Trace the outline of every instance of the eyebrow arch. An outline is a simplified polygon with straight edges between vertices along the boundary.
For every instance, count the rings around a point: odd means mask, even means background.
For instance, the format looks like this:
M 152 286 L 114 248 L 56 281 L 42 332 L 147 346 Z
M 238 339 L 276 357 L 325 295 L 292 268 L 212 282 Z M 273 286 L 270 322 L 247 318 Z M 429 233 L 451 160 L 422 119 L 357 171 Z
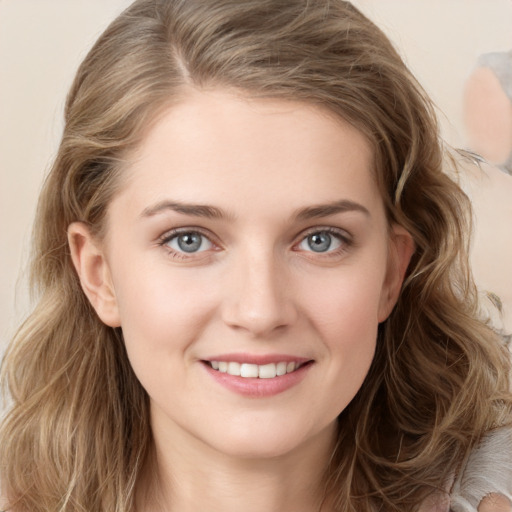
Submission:
M 144 209 L 140 215 L 141 218 L 154 216 L 167 210 L 170 210 L 187 215 L 213 219 L 223 219 L 229 216 L 224 211 L 219 208 L 209 205 L 182 203 L 178 201 L 168 200 L 164 200 Z M 351 211 L 358 211 L 370 217 L 370 211 L 361 204 L 348 200 L 341 200 L 322 205 L 315 205 L 298 210 L 293 217 L 297 220 L 301 221 L 313 219 Z
M 154 216 L 167 210 L 171 210 L 182 214 L 213 219 L 220 219 L 228 216 L 220 209 L 214 206 L 197 204 L 182 203 L 178 201 L 164 200 L 144 209 L 140 215 L 141 218 Z
M 335 201 L 335 202 L 322 205 L 317 205 L 301 209 L 295 214 L 295 218 L 300 221 L 309 220 L 341 213 L 354 211 L 362 213 L 369 217 L 371 215 L 368 209 L 362 205 L 356 202 L 348 200 Z

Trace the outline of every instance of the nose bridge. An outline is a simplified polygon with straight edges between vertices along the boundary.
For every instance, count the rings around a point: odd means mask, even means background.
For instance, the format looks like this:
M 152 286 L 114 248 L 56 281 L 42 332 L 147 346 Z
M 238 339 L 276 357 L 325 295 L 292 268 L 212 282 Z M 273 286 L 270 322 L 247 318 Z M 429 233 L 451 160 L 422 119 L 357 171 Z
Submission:
M 276 255 L 272 247 L 264 247 L 260 244 L 254 244 L 238 252 L 231 277 L 231 285 L 226 290 L 224 317 L 225 322 L 232 327 L 241 328 L 255 335 L 263 335 L 289 325 L 296 320 L 296 308 L 288 287 L 286 266 Z

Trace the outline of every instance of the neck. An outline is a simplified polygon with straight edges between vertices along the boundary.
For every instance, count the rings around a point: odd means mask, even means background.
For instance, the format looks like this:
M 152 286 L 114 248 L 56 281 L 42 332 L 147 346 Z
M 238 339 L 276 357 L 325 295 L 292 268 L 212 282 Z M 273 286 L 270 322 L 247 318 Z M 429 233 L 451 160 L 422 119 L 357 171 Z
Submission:
M 177 442 L 175 431 L 172 436 L 174 442 L 172 447 L 161 437 L 155 434 L 155 444 L 137 493 L 137 510 L 144 512 L 202 512 L 206 510 L 213 512 L 260 512 L 264 510 L 270 512 L 326 512 L 333 509 L 326 504 L 325 489 L 325 475 L 332 451 L 336 428 L 332 426 L 292 452 L 275 457 L 251 458 L 241 458 L 228 454 L 220 453 L 196 438 L 188 438 L 187 434 L 182 433 L 181 439 Z

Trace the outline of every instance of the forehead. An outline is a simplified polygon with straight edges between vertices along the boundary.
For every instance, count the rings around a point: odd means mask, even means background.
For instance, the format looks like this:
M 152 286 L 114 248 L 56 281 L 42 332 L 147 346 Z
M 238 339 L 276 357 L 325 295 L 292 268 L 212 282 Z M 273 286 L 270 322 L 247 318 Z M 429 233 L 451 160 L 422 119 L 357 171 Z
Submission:
M 362 202 L 381 202 L 374 176 L 372 150 L 364 135 L 348 123 L 321 108 L 300 102 L 271 99 L 256 99 L 226 91 L 216 90 L 205 92 L 193 91 L 160 115 L 130 159 L 123 177 L 125 191 L 140 208 L 148 207 L 144 203 L 165 200 L 169 194 L 175 200 L 188 202 L 225 203 L 228 208 L 238 201 L 238 206 L 248 208 L 263 197 L 271 197 L 274 203 L 300 208 L 304 202 L 333 202 L 345 197 Z

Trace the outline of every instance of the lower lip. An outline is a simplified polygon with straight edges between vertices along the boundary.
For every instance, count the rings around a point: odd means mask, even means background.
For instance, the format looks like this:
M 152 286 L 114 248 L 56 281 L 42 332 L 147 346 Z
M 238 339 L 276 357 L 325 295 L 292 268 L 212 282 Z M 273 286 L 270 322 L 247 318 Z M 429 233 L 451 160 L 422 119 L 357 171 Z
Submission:
M 299 384 L 305 377 L 312 365 L 312 362 L 308 362 L 293 372 L 284 375 L 266 379 L 256 378 L 248 378 L 232 375 L 215 370 L 204 361 L 202 364 L 210 376 L 217 382 L 231 391 L 244 396 L 256 398 L 270 397 L 281 393 Z

